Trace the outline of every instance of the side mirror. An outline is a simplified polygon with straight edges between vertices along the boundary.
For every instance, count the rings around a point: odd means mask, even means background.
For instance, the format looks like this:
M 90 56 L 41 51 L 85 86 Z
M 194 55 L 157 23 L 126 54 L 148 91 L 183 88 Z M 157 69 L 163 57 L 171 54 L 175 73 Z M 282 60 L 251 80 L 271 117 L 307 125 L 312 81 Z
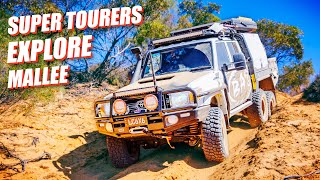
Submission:
M 239 69 L 240 68 L 245 68 L 245 64 L 246 66 L 245 62 L 246 60 L 244 55 L 242 54 L 244 53 L 237 53 L 233 55 L 233 59 L 235 67 L 235 68 Z

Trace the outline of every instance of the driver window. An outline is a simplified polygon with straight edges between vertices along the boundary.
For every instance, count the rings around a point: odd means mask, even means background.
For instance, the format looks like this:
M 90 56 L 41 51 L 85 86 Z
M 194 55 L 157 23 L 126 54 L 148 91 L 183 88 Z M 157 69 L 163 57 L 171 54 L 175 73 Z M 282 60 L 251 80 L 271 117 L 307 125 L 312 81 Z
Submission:
M 229 65 L 231 61 L 230 60 L 226 47 L 224 42 L 218 42 L 220 43 L 216 43 L 216 49 L 218 61 L 218 66 L 220 70 L 222 66 L 224 65 L 222 64 L 226 64 Z

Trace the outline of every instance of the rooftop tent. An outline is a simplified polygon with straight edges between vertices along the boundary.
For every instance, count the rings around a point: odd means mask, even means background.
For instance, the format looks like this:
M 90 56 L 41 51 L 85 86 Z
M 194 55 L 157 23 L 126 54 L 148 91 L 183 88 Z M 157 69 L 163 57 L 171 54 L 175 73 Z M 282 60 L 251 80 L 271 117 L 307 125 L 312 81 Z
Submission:
M 257 24 L 252 19 L 243 17 L 239 17 L 237 18 L 233 18 L 221 21 L 220 23 L 224 25 L 225 27 L 229 27 L 234 29 L 238 32 L 255 32 L 257 28 Z

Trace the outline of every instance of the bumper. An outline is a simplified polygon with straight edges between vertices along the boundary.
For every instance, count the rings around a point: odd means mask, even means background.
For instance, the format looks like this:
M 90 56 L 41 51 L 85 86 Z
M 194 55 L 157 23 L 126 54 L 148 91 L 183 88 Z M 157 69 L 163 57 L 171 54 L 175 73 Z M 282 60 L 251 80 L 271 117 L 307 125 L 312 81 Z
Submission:
M 124 116 L 122 121 L 116 121 L 115 119 L 105 118 L 99 118 L 96 123 L 97 128 L 99 133 L 119 138 L 131 138 L 156 137 L 161 138 L 161 136 L 165 136 L 174 131 L 195 123 L 203 121 L 206 117 L 209 111 L 210 106 L 205 106 L 194 109 L 187 109 L 168 112 L 155 112 L 148 114 L 141 114 L 135 116 L 146 116 L 148 123 L 142 126 L 130 127 L 124 119 L 128 117 Z M 178 117 L 178 122 L 175 124 L 166 126 L 165 117 L 173 115 Z M 112 131 L 106 129 L 108 123 L 112 123 Z M 130 117 L 135 117 L 134 115 Z

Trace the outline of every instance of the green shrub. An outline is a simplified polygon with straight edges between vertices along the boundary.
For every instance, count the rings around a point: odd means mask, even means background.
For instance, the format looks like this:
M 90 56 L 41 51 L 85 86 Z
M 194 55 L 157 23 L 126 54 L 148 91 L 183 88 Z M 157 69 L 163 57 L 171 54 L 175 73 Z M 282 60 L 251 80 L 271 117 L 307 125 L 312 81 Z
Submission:
M 320 74 L 316 76 L 316 78 L 313 83 L 311 83 L 309 87 L 305 89 L 303 96 L 303 98 L 309 101 L 314 102 L 320 102 Z
M 107 82 L 112 85 L 120 87 L 127 85 L 129 83 L 128 74 L 129 69 L 125 68 L 120 68 L 118 69 L 117 69 L 110 73 L 110 74 L 107 78 Z
M 12 90 L 7 89 L 8 79 L 8 70 L 14 70 L 32 68 L 37 68 L 50 67 L 54 66 L 61 65 L 61 62 L 56 60 L 52 62 L 48 62 L 43 60 L 43 54 L 39 54 L 39 61 L 36 63 L 27 63 L 12 65 L 7 64 L 8 46 L 9 42 L 22 41 L 33 40 L 37 39 L 38 40 L 42 40 L 50 38 L 54 41 L 58 37 L 62 35 L 57 33 L 53 34 L 46 34 L 40 32 L 36 34 L 32 34 L 32 33 L 27 36 L 20 35 L 14 36 L 9 35 L 7 30 L 9 27 L 8 23 L 8 19 L 11 15 L 5 7 L 0 7 L 0 103 L 9 102 L 13 100 L 24 99 L 31 99 L 35 101 L 50 101 L 54 96 L 55 92 L 60 91 L 64 87 L 51 87 L 31 88 L 23 89 L 23 88 Z M 52 8 L 48 7 L 50 13 Z M 36 8 L 35 5 L 31 7 Z
M 310 76 L 314 74 L 314 72 L 313 65 L 311 60 L 307 60 L 309 61 L 305 61 L 298 63 L 294 64 L 285 66 L 283 68 L 283 72 L 279 77 L 278 89 L 284 92 L 289 93 L 293 95 L 300 93 L 301 93 L 302 87 L 306 87 L 310 84 L 309 83 Z

